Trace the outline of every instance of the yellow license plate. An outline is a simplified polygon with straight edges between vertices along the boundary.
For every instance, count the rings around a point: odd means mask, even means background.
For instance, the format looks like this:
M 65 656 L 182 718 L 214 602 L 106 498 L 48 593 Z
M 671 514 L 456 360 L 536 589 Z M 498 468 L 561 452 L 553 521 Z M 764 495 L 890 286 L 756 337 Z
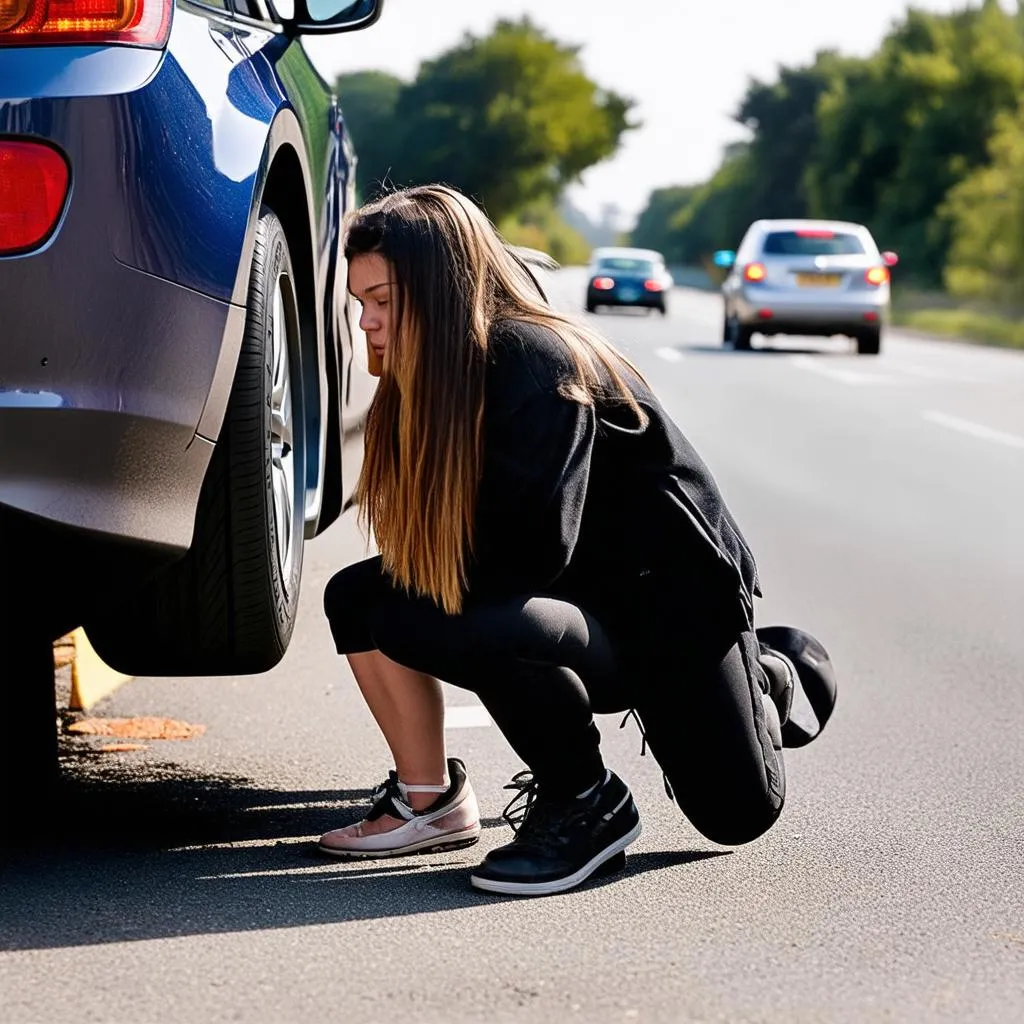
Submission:
M 796 279 L 798 286 L 805 287 L 835 287 L 839 285 L 841 281 L 841 275 L 837 274 L 829 274 L 802 273 L 796 275 Z

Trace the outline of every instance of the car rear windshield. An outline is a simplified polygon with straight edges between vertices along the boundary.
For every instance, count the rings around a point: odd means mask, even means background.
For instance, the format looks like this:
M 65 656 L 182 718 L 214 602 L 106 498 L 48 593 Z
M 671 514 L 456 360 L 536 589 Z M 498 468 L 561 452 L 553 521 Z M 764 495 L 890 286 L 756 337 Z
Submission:
M 857 235 L 823 230 L 809 229 L 805 230 L 772 232 L 766 236 L 763 249 L 765 255 L 817 256 L 822 255 L 846 255 L 863 254 L 865 250 L 862 241 Z
M 655 266 L 652 261 L 640 259 L 623 257 L 607 257 L 599 259 L 598 268 L 604 270 L 650 275 L 655 274 Z

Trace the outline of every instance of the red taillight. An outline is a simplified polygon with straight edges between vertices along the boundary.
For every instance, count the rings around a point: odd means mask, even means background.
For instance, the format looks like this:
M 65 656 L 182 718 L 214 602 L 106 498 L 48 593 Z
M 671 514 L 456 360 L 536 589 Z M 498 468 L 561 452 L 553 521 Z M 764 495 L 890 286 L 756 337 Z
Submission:
M 598 277 L 593 280 L 592 284 L 595 290 L 611 290 L 615 284 L 614 279 L 607 277 Z
M 129 44 L 137 46 L 159 48 L 166 43 L 169 31 L 173 0 L 0 0 L 0 46 L 76 44 Z
M 767 270 L 763 263 L 756 262 L 746 265 L 744 272 L 744 277 L 747 281 L 754 282 L 761 282 L 767 277 Z
M 890 279 L 890 273 L 887 267 L 881 266 L 877 266 L 869 269 L 866 273 L 866 279 L 868 283 L 874 286 L 879 286 L 887 283 Z
M 53 231 L 64 207 L 69 181 L 68 165 L 62 155 L 48 145 L 30 141 L 0 139 L 0 255 L 10 255 L 30 251 L 43 243 Z
M 650 292 L 659 292 L 663 290 L 662 284 L 655 280 L 651 279 L 644 282 L 644 289 Z
M 825 229 L 802 229 L 795 232 L 798 237 L 826 239 L 831 239 L 835 237 L 835 232 Z

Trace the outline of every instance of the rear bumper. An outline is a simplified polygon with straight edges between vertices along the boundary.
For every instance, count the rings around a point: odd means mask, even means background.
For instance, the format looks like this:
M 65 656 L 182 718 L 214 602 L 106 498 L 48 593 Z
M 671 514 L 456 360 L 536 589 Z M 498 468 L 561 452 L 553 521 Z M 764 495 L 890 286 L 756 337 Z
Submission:
M 0 505 L 91 534 L 183 551 L 191 544 L 194 515 L 213 440 L 197 433 L 223 354 L 229 362 L 244 321 L 244 310 L 125 267 L 79 235 L 70 212 L 67 224 L 47 251 L 21 260 L 0 260 L 0 297 L 4 321 L 0 365 Z
M 636 297 L 623 297 L 615 291 L 599 291 L 588 288 L 587 297 L 587 306 L 609 306 L 655 308 L 663 308 L 665 301 L 665 293 L 643 291 Z
M 811 298 L 794 301 L 788 294 L 769 289 L 747 288 L 737 295 L 733 311 L 741 324 L 768 333 L 813 334 L 845 334 L 878 326 L 888 321 L 890 304 L 888 288 L 875 292 L 849 293 L 833 300 Z

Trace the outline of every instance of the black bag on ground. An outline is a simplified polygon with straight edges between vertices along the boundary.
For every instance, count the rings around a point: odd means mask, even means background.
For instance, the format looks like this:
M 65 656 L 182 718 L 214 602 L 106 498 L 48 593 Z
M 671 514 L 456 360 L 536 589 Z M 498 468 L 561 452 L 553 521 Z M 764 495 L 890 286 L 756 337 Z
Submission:
M 833 665 L 826 649 L 813 635 L 794 627 L 782 626 L 756 628 L 756 634 L 762 648 L 782 654 L 791 662 L 798 676 L 788 719 L 782 725 L 783 748 L 796 748 L 806 745 L 818 736 L 831 716 L 837 699 L 837 686 Z

